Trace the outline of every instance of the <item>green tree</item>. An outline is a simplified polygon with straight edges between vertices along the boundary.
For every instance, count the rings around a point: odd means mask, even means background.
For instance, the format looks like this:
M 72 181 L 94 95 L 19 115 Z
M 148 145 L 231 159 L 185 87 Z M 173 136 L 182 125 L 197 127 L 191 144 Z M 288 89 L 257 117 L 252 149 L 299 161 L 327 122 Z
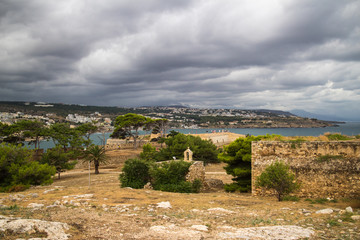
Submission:
M 154 147 L 150 144 L 147 144 L 143 145 L 143 150 L 140 154 L 140 159 L 147 161 L 156 161 L 156 157 L 157 153 L 156 148 Z
M 163 138 L 166 136 L 166 131 L 168 127 L 169 121 L 168 119 L 155 119 L 154 121 L 153 119 L 152 126 L 153 130 L 152 131 L 153 134 L 157 134 L 160 133 L 160 137 Z
M 235 187 L 241 192 L 247 192 L 251 190 L 251 141 L 258 141 L 262 139 L 262 136 L 255 137 L 253 136 L 249 136 L 245 138 L 239 138 L 237 139 L 229 145 L 224 147 L 224 151 L 217 156 L 223 162 L 227 164 L 224 168 L 228 174 L 232 175 L 233 177 L 234 184 L 232 184 L 232 188 Z
M 203 140 L 199 137 L 197 137 L 190 135 L 186 135 L 178 133 L 170 137 L 166 138 L 164 141 L 167 147 L 161 149 L 156 157 L 159 161 L 163 161 L 171 159 L 175 157 L 179 159 L 183 159 L 184 155 L 184 151 L 189 147 L 193 153 L 193 160 L 204 161 L 204 163 L 214 163 L 218 162 L 218 151 L 216 146 L 209 140 Z
M 0 123 L 0 132 L 1 142 L 5 142 L 17 145 L 18 144 L 23 144 L 24 138 L 20 133 L 21 133 L 21 131 L 19 127 L 16 123 L 11 125 Z
M 119 179 L 121 183 L 121 187 L 129 187 L 138 189 L 143 188 L 146 183 L 150 182 L 151 177 L 149 172 L 150 168 L 150 163 L 143 160 L 137 159 L 130 159 L 126 161 L 125 160 L 124 168 L 123 166 L 122 172 L 119 177 Z
M 294 174 L 290 172 L 289 166 L 282 162 L 276 161 L 267 167 L 256 180 L 256 186 L 274 190 L 278 199 L 278 201 L 282 201 L 283 197 L 293 192 L 299 188 L 300 184 L 296 180 Z
M 49 136 L 49 132 L 47 128 L 45 128 L 45 124 L 43 122 L 37 121 L 26 120 L 22 120 L 16 123 L 17 127 L 18 125 L 18 131 L 21 131 L 24 138 L 29 138 L 33 139 L 33 140 L 29 142 L 34 144 L 35 149 L 40 148 L 40 138 Z
M 54 147 L 56 148 L 48 149 L 46 153 L 43 154 L 41 162 L 43 163 L 47 163 L 48 165 L 53 166 L 56 168 L 56 173 L 58 173 L 58 177 L 60 180 L 60 173 L 66 170 L 68 170 L 73 169 L 77 162 L 78 161 L 72 160 L 71 161 L 70 155 L 71 157 L 71 153 L 65 152 L 67 151 L 59 146 Z
M 27 187 L 30 185 L 48 184 L 52 182 L 52 177 L 55 173 L 55 168 L 50 166 L 46 164 L 41 164 L 35 161 L 32 161 L 32 151 L 18 145 L 14 145 L 2 143 L 0 146 L 0 191 L 6 191 L 12 188 L 20 185 L 24 185 Z
M 95 174 L 99 174 L 99 165 L 107 162 L 107 158 L 105 150 L 105 147 L 97 145 L 91 145 L 90 147 L 86 149 L 85 153 L 87 161 L 94 162 Z
M 77 149 L 81 148 L 82 144 L 84 143 L 84 139 L 82 138 L 81 133 L 77 129 L 71 128 L 70 129 L 70 124 L 62 123 L 55 123 L 57 124 L 53 124 L 50 128 L 50 132 L 49 134 L 53 140 L 55 145 L 60 145 L 65 150 L 67 150 L 67 148 L 72 147 L 73 149 Z
M 113 134 L 112 132 L 111 137 L 116 138 L 120 138 L 125 139 L 123 138 L 129 137 L 133 139 L 134 143 L 134 147 L 136 150 L 137 146 L 137 139 L 139 138 L 139 134 L 138 132 L 140 129 L 145 127 L 151 123 L 152 121 L 151 119 L 144 116 L 132 113 L 128 113 L 128 114 L 118 116 L 115 120 L 115 125 L 114 123 L 115 128 Z
M 86 148 L 92 144 L 91 138 L 90 140 L 91 135 L 97 131 L 98 129 L 98 127 L 91 123 L 84 123 L 77 127 L 76 130 L 79 131 L 80 135 L 85 137 L 84 144 Z
M 160 190 L 160 186 L 166 184 L 177 184 L 177 183 L 186 181 L 186 176 L 189 171 L 189 167 L 191 166 L 191 163 L 183 161 L 171 161 L 169 162 L 163 162 L 159 164 L 154 165 L 150 170 L 150 174 L 152 178 L 152 183 L 154 187 L 154 189 L 159 190 Z

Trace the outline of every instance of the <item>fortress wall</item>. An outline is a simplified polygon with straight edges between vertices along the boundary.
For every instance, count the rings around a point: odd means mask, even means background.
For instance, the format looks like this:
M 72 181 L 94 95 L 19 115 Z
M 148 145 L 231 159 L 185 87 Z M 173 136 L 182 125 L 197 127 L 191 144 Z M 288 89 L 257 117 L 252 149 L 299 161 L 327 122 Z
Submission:
M 209 139 L 216 145 L 221 145 L 226 144 L 230 142 L 229 137 L 228 135 L 216 135 L 214 136 L 210 136 Z
M 106 150 L 110 150 L 127 149 L 133 149 L 134 147 L 134 143 L 132 140 L 114 139 L 107 139 L 107 141 L 105 147 Z M 160 148 L 160 144 L 156 142 L 150 142 L 146 140 L 138 140 L 137 143 L 137 147 L 142 149 L 143 145 L 150 143 L 153 146 L 158 148 L 159 146 Z
M 252 195 L 270 195 L 269 191 L 265 192 L 255 187 L 255 180 L 266 167 L 277 160 L 281 160 L 290 165 L 290 169 L 295 173 L 297 178 L 301 183 L 301 188 L 295 195 L 300 197 L 317 198 L 326 198 L 328 197 L 337 199 L 346 198 L 360 198 L 360 142 L 352 142 L 348 141 L 340 142 L 288 142 L 266 141 L 252 142 Z M 320 160 L 319 157 L 324 155 L 341 156 L 337 159 Z

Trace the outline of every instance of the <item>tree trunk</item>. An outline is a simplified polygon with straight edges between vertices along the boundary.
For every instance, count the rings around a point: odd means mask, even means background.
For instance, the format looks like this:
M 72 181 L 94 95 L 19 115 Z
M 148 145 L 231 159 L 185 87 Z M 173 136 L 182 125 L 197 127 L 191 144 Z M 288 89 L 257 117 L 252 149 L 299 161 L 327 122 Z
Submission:
M 137 136 L 134 135 L 133 137 L 134 141 L 134 149 L 137 149 Z
M 95 174 L 99 174 L 99 162 L 98 161 L 94 161 L 95 170 Z

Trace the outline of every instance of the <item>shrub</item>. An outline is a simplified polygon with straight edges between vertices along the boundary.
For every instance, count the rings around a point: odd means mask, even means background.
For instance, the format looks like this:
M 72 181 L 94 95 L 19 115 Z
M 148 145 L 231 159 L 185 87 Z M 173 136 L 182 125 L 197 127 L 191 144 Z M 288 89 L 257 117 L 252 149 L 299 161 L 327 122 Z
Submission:
M 140 159 L 147 161 L 156 161 L 156 157 L 157 151 L 156 153 L 156 148 L 154 147 L 150 144 L 146 144 L 144 145 L 143 146 L 143 150 L 140 154 Z
M 171 161 L 169 162 L 164 162 L 160 164 L 155 165 L 151 168 L 150 173 L 152 180 L 152 184 L 154 187 L 154 190 L 157 185 L 170 184 L 176 184 L 183 181 L 186 181 L 185 177 L 188 172 L 191 165 L 191 163 L 182 161 Z
M 188 173 L 191 163 L 186 162 L 182 161 L 177 161 L 165 162 L 158 164 L 151 163 L 147 161 L 138 159 L 131 159 L 126 161 L 119 178 L 122 187 L 143 188 L 146 183 L 151 182 L 154 190 L 158 190 L 172 192 L 186 193 L 199 192 L 202 185 L 201 181 L 197 179 L 192 182 L 186 182 L 186 174 Z
M 0 191 L 19 191 L 27 189 L 30 185 L 34 185 L 47 184 L 52 183 L 52 177 L 55 173 L 54 167 L 31 160 L 32 156 L 32 151 L 27 149 L 20 146 L 1 144 L 0 147 Z
M 225 184 L 224 187 L 225 191 L 228 192 L 235 192 L 239 187 L 236 183 L 233 183 L 229 184 Z
M 182 182 L 175 183 L 163 184 L 159 184 L 155 186 L 154 187 L 155 190 L 158 190 L 170 192 L 187 193 L 189 193 L 193 192 L 192 184 L 191 182 L 181 181 Z
M 202 185 L 202 183 L 200 179 L 195 179 L 192 183 L 192 192 L 197 193 L 199 193 L 201 189 Z
M 150 176 L 149 171 L 150 167 L 149 163 L 139 159 L 130 159 L 126 161 L 122 170 L 123 174 L 120 174 L 119 179 L 121 183 L 121 187 L 130 187 L 138 189 L 143 188 L 146 183 L 150 181 Z
M 263 187 L 267 189 L 272 189 L 274 190 L 279 201 L 283 201 L 282 200 L 284 196 L 293 192 L 298 189 L 300 185 L 295 180 L 295 174 L 291 173 L 288 166 L 282 162 L 277 161 L 266 168 L 256 180 L 256 186 Z
M 351 140 L 351 138 L 347 136 L 339 134 L 340 133 L 335 133 L 333 134 L 327 134 L 326 137 L 330 140 L 338 141 L 345 140 Z
M 59 146 L 54 147 L 56 148 L 48 149 L 48 150 L 42 157 L 42 158 L 41 162 L 55 167 L 56 171 L 57 174 L 58 172 L 58 177 L 60 180 L 60 173 L 64 171 L 64 170 L 68 170 L 73 169 L 77 162 L 78 161 L 71 161 L 71 155 L 74 153 L 70 151 L 69 153 Z
M 47 164 L 40 164 L 37 162 L 30 162 L 29 164 L 18 167 L 12 167 L 10 168 L 10 172 L 12 172 L 13 176 L 13 183 L 15 184 L 32 185 L 43 185 L 50 184 L 54 181 L 50 178 L 56 173 L 56 168 Z

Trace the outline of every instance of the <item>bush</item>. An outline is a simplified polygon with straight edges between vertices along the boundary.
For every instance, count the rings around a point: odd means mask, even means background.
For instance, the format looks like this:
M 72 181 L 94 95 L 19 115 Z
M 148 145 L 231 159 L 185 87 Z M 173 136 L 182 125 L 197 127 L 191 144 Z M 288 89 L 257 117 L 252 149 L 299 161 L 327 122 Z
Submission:
M 52 176 L 56 173 L 56 171 L 55 167 L 47 165 L 48 164 L 40 164 L 37 162 L 30 162 L 29 164 L 21 166 L 22 167 L 12 167 L 10 168 L 10 172 L 12 172 L 13 176 L 13 184 L 35 185 L 42 185 L 51 184 L 53 181 L 51 177 Z
M 144 145 L 143 146 L 143 150 L 140 154 L 140 159 L 147 161 L 156 161 L 156 157 L 157 151 L 156 153 L 156 148 L 154 147 L 150 144 L 146 144 Z
M 191 182 L 181 181 L 182 182 L 175 183 L 163 184 L 159 184 L 155 186 L 154 187 L 155 190 L 159 190 L 169 192 L 187 193 L 189 193 L 193 192 L 192 184 Z
M 232 193 L 236 191 L 236 189 L 237 191 L 239 187 L 236 183 L 233 183 L 229 184 L 225 184 L 224 187 L 225 191 L 228 192 L 232 192 Z
M 151 168 L 150 173 L 152 180 L 152 184 L 155 190 L 158 186 L 162 185 L 167 184 L 177 184 L 181 182 L 186 181 L 185 177 L 188 172 L 191 165 L 191 163 L 182 161 L 171 161 L 169 162 L 164 162 L 160 164 L 155 165 Z
M 138 189 L 143 188 L 146 183 L 150 181 L 150 176 L 149 171 L 150 167 L 149 163 L 139 159 L 130 159 L 126 161 L 122 170 L 123 174 L 120 174 L 119 179 L 121 183 L 121 187 L 130 187 Z
M 327 134 L 326 137 L 330 140 L 338 141 L 345 140 L 351 140 L 351 138 L 347 136 L 339 134 L 340 133 L 335 133 L 333 134 Z
M 56 148 L 48 149 L 47 151 L 42 157 L 41 162 L 55 167 L 56 171 L 57 174 L 58 172 L 58 177 L 60 180 L 60 173 L 64 171 L 64 170 L 68 170 L 73 169 L 77 162 L 78 161 L 71 161 L 71 156 L 73 153 L 72 151 L 68 152 L 65 152 L 65 150 L 59 146 L 54 147 Z
M 158 190 L 172 192 L 186 193 L 199 192 L 202 185 L 201 181 L 197 179 L 192 182 L 186 182 L 186 174 L 188 173 L 191 163 L 182 161 L 178 161 L 164 162 L 159 164 L 149 163 L 148 161 L 137 159 L 131 159 L 126 161 L 124 166 L 122 170 L 124 172 L 118 177 L 121 183 L 121 187 L 143 188 L 146 183 L 151 182 L 154 190 Z
M 197 193 L 199 193 L 201 189 L 202 185 L 202 184 L 201 180 L 197 179 L 195 179 L 192 183 L 192 192 Z
M 256 186 L 263 187 L 267 189 L 271 189 L 275 190 L 278 201 L 282 201 L 284 196 L 293 192 L 299 188 L 299 184 L 295 180 L 295 174 L 291 173 L 288 166 L 282 162 L 277 161 L 266 168 L 256 180 Z
M 55 173 L 55 168 L 45 164 L 41 164 L 38 162 L 32 160 L 32 151 L 27 149 L 20 146 L 1 144 L 0 147 L 0 191 L 19 191 L 27 189 L 31 185 L 39 185 L 52 183 L 52 177 Z

